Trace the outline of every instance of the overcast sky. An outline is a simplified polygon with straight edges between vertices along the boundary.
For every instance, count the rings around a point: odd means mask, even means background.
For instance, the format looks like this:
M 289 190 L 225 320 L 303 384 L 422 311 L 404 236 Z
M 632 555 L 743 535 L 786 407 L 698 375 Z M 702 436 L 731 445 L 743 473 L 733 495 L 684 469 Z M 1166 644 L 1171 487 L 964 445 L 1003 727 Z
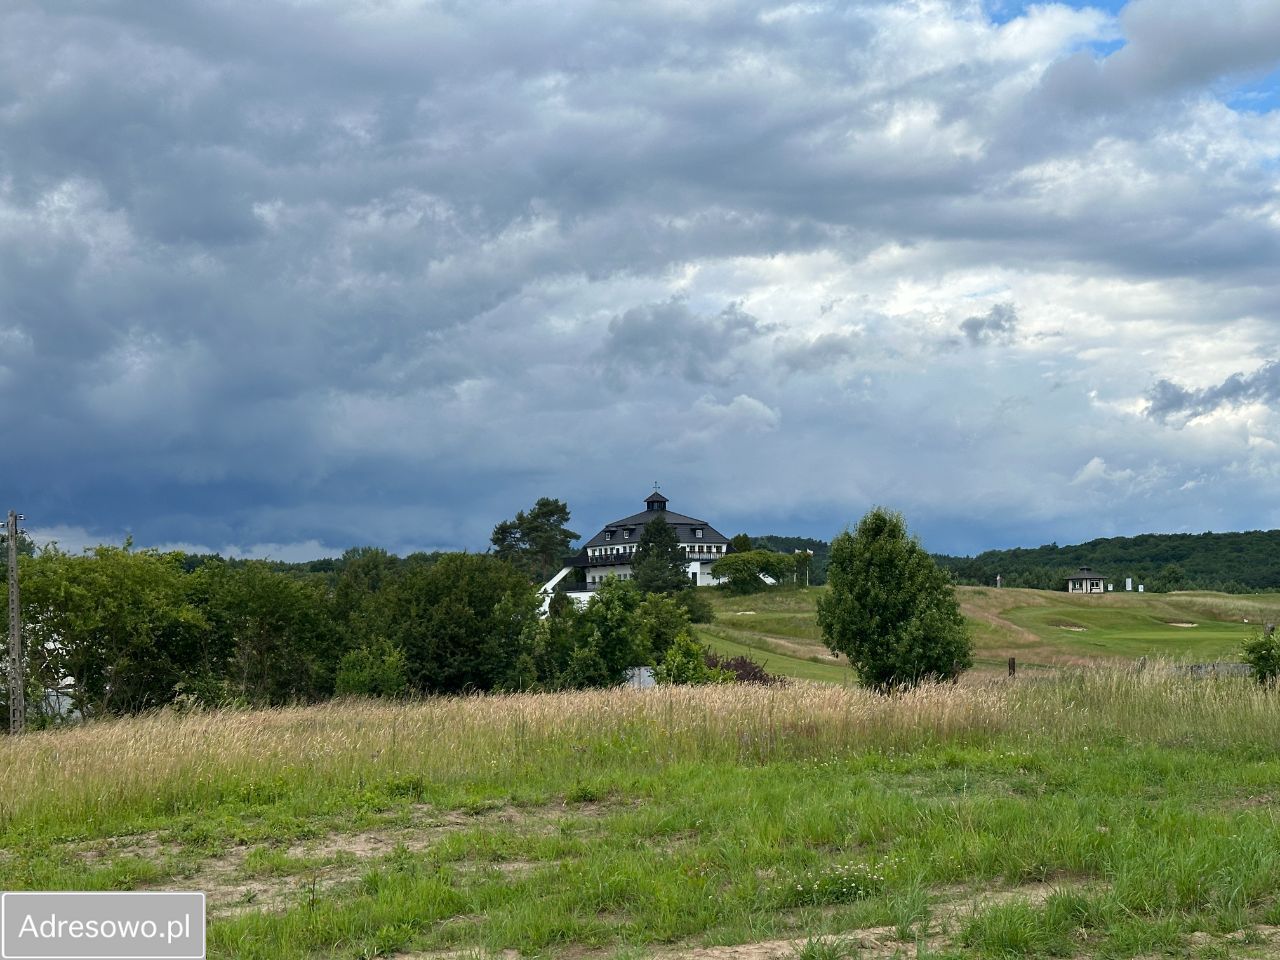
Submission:
M 1089 4 L 700 0 L 163 0 L 9 0 L 0 11 L 0 507 L 21 509 L 34 533 L 72 547 L 107 540 L 304 560 L 368 542 L 396 550 L 485 547 L 493 524 L 545 495 L 568 501 L 579 534 L 635 510 L 657 480 L 673 506 L 723 530 L 830 537 L 877 503 L 899 508 L 930 549 L 955 553 L 1131 533 L 1280 528 L 1280 4 L 1272 0 L 1137 0 Z

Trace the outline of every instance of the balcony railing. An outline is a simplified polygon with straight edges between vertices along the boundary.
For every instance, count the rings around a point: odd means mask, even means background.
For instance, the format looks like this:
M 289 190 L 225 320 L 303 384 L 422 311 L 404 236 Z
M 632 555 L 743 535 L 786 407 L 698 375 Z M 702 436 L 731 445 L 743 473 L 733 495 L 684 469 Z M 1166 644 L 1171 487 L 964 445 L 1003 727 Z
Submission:
M 586 559 L 586 565 L 594 566 L 629 565 L 634 561 L 635 555 L 634 551 L 615 554 L 589 555 Z M 689 561 L 714 561 L 722 558 L 726 554 L 704 551 L 686 551 L 685 559 Z
M 590 592 L 594 592 L 599 588 L 600 584 L 584 583 L 561 581 L 555 588 L 555 592 L 565 593 Z

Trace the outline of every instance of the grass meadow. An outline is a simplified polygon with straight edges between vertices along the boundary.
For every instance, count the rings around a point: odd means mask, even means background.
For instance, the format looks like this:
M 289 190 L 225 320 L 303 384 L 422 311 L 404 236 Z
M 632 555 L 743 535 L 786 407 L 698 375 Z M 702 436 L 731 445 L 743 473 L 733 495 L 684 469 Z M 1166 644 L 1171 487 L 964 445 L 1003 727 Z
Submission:
M 1242 643 L 1263 621 L 1280 622 L 1280 594 L 1235 595 L 1195 592 L 1164 594 L 1113 593 L 1097 597 L 1036 590 L 958 587 L 957 594 L 974 639 L 976 667 L 980 673 L 1004 672 L 1008 657 L 1015 657 L 1020 667 L 1031 670 L 1152 658 L 1199 661 L 1236 660 Z M 738 597 L 708 590 L 716 611 L 716 623 L 699 627 L 701 639 L 720 653 L 749 655 L 774 672 L 803 679 L 850 683 L 850 671 L 842 658 L 833 657 L 823 643 L 816 619 L 816 604 L 823 588 L 803 588 Z
M 1159 664 L 968 680 L 885 698 L 846 686 L 796 681 L 784 688 L 719 687 L 453 698 L 403 703 L 352 701 L 260 712 L 164 713 L 0 740 L 0 887 L 7 889 L 202 889 L 208 893 L 210 958 L 498 957 L 713 958 L 1276 956 L 1280 948 L 1280 703 L 1275 692 L 1239 679 L 1190 680 Z

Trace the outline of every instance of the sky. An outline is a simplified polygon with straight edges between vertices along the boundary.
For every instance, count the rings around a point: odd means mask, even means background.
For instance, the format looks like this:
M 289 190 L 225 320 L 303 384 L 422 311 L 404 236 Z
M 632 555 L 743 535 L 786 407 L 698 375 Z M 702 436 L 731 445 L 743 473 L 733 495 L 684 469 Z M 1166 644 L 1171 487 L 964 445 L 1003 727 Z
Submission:
M 734 532 L 831 537 L 876 504 L 901 510 L 929 550 L 953 553 L 1142 533 L 1280 528 L 1280 4 L 1270 0 L 771 2 L 744 0 L 165 0 L 9 0 L 0 11 L 0 508 L 24 512 L 32 535 L 74 549 L 102 541 L 301 561 L 369 543 L 397 551 L 486 548 L 493 525 L 545 495 L 567 501 L 580 535 L 638 510 L 656 481 L 675 509 Z

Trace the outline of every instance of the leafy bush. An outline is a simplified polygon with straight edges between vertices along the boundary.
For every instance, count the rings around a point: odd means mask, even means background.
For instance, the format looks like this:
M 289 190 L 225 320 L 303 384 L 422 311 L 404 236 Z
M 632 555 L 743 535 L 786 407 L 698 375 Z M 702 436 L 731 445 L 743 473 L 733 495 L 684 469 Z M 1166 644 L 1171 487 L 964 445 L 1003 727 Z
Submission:
M 661 660 L 654 669 L 655 680 L 660 684 L 698 685 L 702 684 L 732 682 L 735 676 L 725 670 L 708 666 L 707 649 L 686 630 L 682 630 L 674 639 Z
M 726 554 L 712 565 L 712 574 L 726 581 L 724 585 L 731 593 L 746 594 L 762 591 L 771 585 L 763 577 L 769 577 L 774 584 L 789 583 L 794 579 L 795 563 L 793 556 L 765 550 L 753 550 L 744 552 Z
M 688 618 L 691 623 L 710 623 L 714 621 L 715 617 L 714 609 L 705 595 L 695 588 L 691 587 L 676 595 L 676 599 L 685 609 Z
M 338 665 L 334 692 L 338 695 L 394 697 L 402 695 L 408 688 L 404 654 L 402 650 L 384 639 L 377 639 L 345 654 Z
M 723 657 L 709 650 L 704 657 L 708 668 L 732 674 L 735 682 L 770 686 L 777 685 L 782 686 L 786 685 L 786 678 L 766 672 L 762 665 L 744 655 L 732 657 Z
M 655 593 L 647 596 L 640 603 L 636 613 L 638 623 L 637 654 L 654 661 L 661 661 L 677 636 L 688 628 L 689 620 L 685 609 L 676 598 Z
M 1280 642 L 1274 632 L 1267 634 L 1255 630 L 1251 637 L 1244 644 L 1242 650 L 1242 659 L 1252 667 L 1254 679 L 1263 684 L 1274 683 L 1280 675 Z

